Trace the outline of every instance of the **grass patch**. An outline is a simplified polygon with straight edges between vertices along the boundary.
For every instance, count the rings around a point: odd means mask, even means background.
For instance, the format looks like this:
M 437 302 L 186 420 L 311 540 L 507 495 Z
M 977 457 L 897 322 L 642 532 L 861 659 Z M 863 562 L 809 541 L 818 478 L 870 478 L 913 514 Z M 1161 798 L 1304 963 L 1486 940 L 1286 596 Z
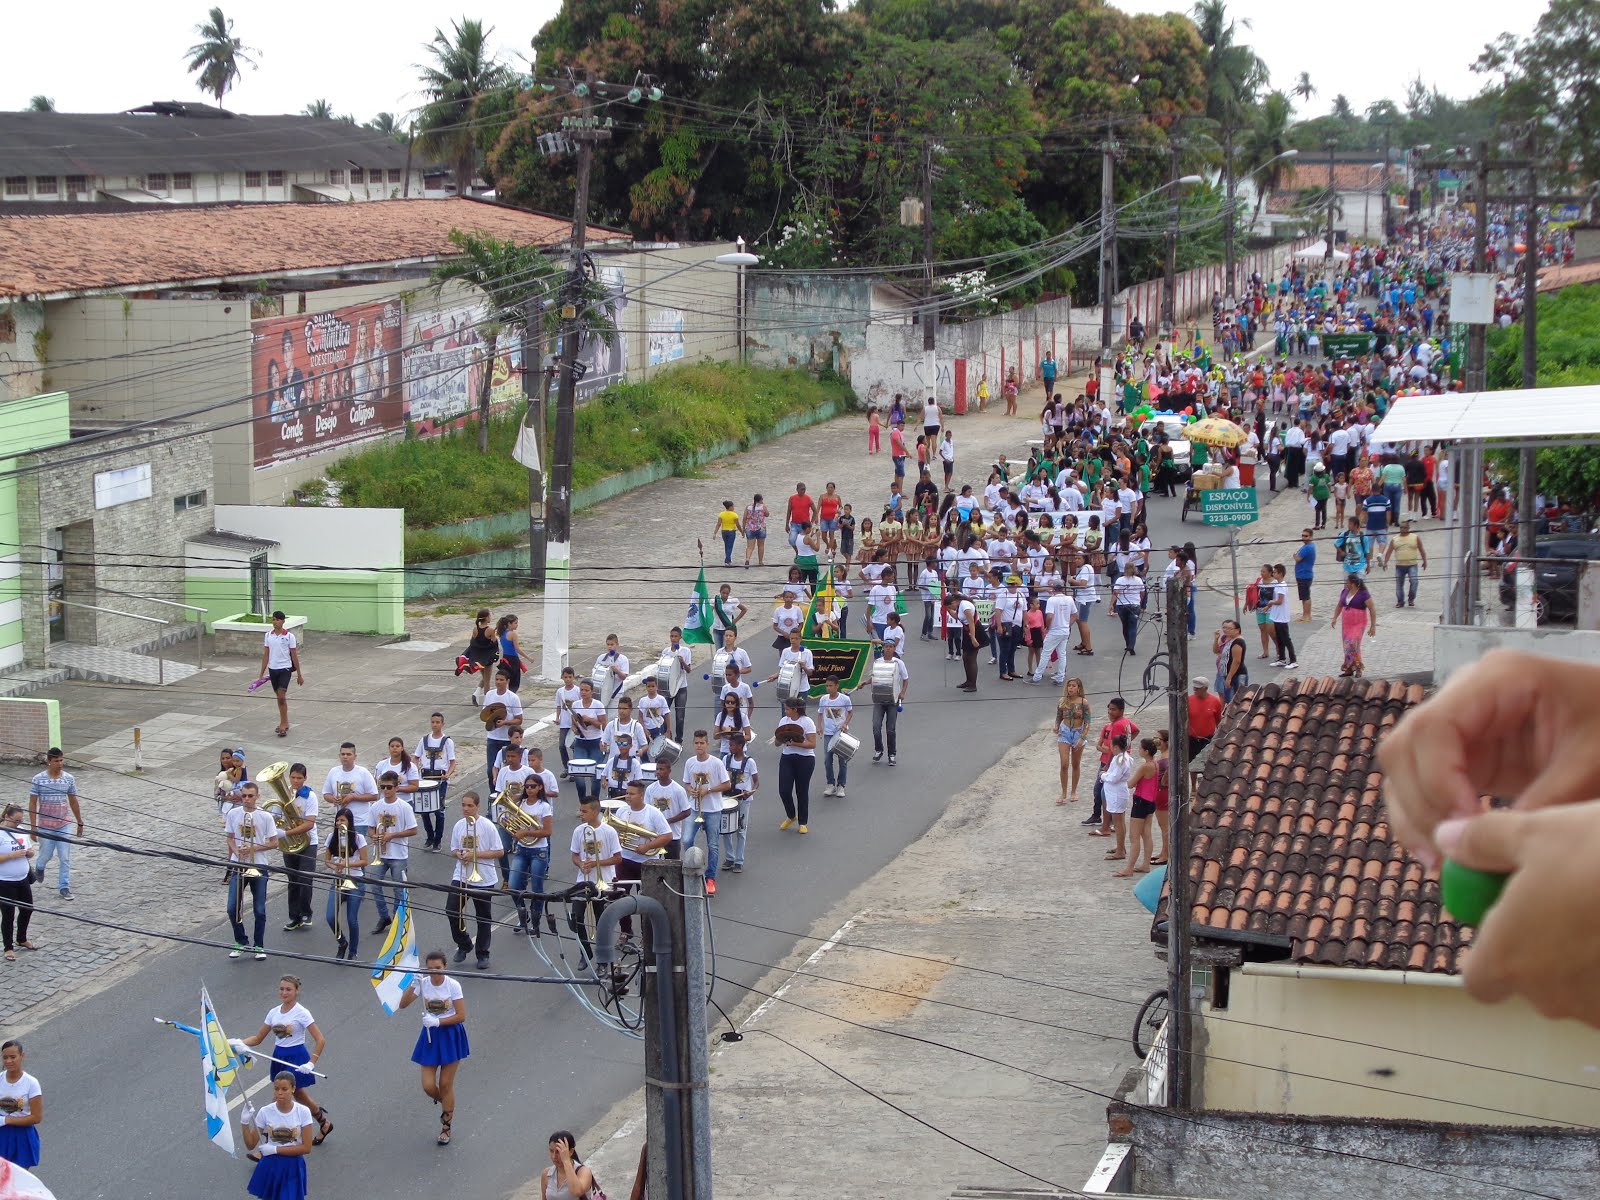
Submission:
M 656 462 L 671 463 L 675 472 L 688 471 L 692 455 L 717 442 L 747 443 L 752 434 L 768 431 L 784 418 L 834 400 L 849 402 L 853 395 L 848 383 L 836 377 L 819 378 L 805 371 L 745 367 L 729 363 L 701 363 L 667 368 L 645 383 L 613 385 L 578 409 L 575 425 L 574 487 L 586 487 L 608 476 Z M 346 457 L 331 467 L 328 474 L 341 483 L 341 503 L 348 507 L 400 507 L 406 512 L 408 562 L 435 561 L 492 547 L 479 539 L 439 537 L 427 531 L 432 526 L 523 509 L 527 503 L 527 471 L 510 457 L 520 418 L 510 415 L 490 421 L 488 455 L 478 454 L 476 425 L 438 438 L 391 443 Z
M 407 529 L 405 535 L 405 562 L 410 563 L 434 562 L 494 550 L 514 548 L 525 543 L 525 536 L 514 533 L 500 534 L 490 538 L 480 538 L 467 535 L 443 533 L 434 529 Z

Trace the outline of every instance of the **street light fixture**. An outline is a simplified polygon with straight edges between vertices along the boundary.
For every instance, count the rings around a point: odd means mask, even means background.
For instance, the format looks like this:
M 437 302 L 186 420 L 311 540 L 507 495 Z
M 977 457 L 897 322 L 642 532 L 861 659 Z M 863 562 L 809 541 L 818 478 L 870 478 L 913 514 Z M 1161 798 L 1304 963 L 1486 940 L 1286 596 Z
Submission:
M 1227 219 L 1224 230 L 1225 252 L 1225 287 L 1228 305 L 1236 304 L 1236 273 L 1234 243 L 1236 198 L 1230 128 L 1229 132 L 1230 148 L 1225 158 L 1226 186 L 1226 207 Z M 1298 148 L 1291 148 L 1273 156 L 1248 172 L 1246 177 L 1253 176 L 1279 160 L 1296 158 L 1300 153 Z

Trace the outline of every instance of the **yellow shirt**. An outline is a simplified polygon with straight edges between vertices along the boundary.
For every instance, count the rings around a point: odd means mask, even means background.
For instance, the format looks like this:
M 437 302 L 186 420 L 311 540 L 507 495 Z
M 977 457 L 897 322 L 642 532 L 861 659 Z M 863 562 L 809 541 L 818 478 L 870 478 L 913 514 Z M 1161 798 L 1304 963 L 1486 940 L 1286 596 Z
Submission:
M 736 512 L 725 509 L 718 514 L 718 520 L 722 532 L 730 532 L 738 529 L 739 518 Z
M 1406 534 L 1397 533 L 1390 537 L 1396 564 L 1402 567 L 1413 567 L 1419 564 L 1421 556 L 1420 536 L 1416 533 Z

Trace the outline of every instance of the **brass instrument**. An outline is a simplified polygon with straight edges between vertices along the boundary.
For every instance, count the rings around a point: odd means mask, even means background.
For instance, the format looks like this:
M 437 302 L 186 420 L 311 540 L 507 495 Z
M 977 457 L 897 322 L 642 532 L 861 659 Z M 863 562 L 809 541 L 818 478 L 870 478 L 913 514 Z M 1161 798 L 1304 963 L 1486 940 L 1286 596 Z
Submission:
M 594 885 L 599 896 L 606 896 L 611 889 L 603 874 L 603 868 L 599 865 L 602 855 L 599 839 L 591 832 L 584 837 L 582 857 L 596 863 L 593 871 L 595 876 Z M 602 813 L 602 822 L 610 823 L 616 820 L 608 813 Z M 583 870 L 582 874 L 586 877 L 588 872 Z
M 602 823 L 614 829 L 625 847 L 631 849 L 637 844 L 653 839 L 659 835 L 648 827 L 623 820 L 608 811 L 603 811 L 601 815 Z M 665 857 L 667 848 L 663 846 L 643 853 L 644 857 L 656 859 Z
M 532 837 L 544 837 L 543 823 L 518 804 L 515 796 L 520 790 L 517 785 L 508 785 L 493 801 L 491 807 L 503 828 L 517 840 Z
M 474 885 L 483 883 L 483 877 L 478 868 L 478 840 L 476 823 L 474 823 L 473 833 L 464 838 L 464 842 L 470 841 L 470 845 L 464 848 L 471 849 L 470 870 L 465 882 Z
M 248 817 L 241 822 L 238 837 L 241 855 L 249 855 L 248 864 L 242 867 L 240 873 L 242 878 L 249 880 L 262 878 L 262 871 L 254 865 L 255 825 Z
M 304 822 L 305 818 L 299 809 L 289 788 L 288 780 L 290 765 L 281 761 L 270 764 L 256 775 L 256 784 L 271 788 L 277 799 L 261 802 L 259 807 L 273 816 L 280 828 L 286 830 Z M 301 854 L 310 847 L 309 832 L 294 835 L 284 834 L 280 836 L 279 849 L 285 854 Z

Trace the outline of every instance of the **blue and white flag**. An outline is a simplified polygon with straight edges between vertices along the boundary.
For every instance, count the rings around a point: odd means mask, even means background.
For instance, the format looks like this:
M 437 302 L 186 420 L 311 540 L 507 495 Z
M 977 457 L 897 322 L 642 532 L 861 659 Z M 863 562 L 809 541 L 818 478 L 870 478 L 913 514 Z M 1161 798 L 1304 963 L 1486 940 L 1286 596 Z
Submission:
M 393 921 L 377 959 L 371 981 L 380 1003 L 387 1015 L 392 1016 L 398 1011 L 401 998 L 414 979 L 419 962 L 413 916 L 409 907 L 408 890 L 401 888 Z
M 202 984 L 201 999 L 201 1017 L 198 1038 L 200 1045 L 205 1093 L 205 1119 L 209 1140 L 232 1155 L 236 1153 L 228 1107 L 227 1091 L 238 1075 L 242 1065 L 222 1029 L 206 989 Z

